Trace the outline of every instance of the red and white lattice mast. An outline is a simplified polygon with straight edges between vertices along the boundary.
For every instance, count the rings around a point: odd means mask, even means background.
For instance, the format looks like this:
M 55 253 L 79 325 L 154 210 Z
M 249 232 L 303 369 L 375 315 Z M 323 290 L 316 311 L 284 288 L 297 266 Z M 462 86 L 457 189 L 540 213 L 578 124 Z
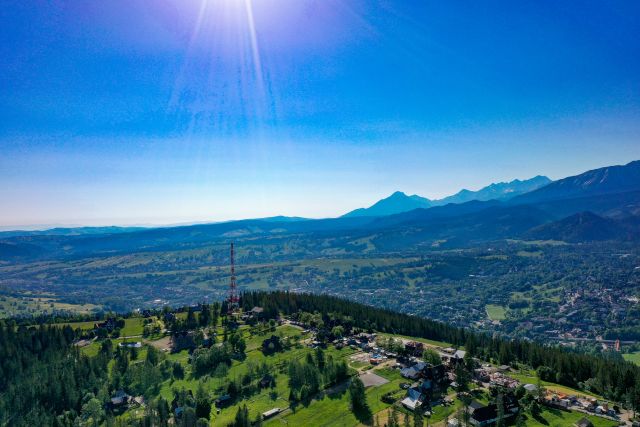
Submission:
M 230 250 L 230 264 L 231 274 L 230 279 L 228 299 L 227 298 L 228 312 L 231 314 L 239 308 L 239 297 L 237 293 L 237 288 L 235 272 L 235 266 L 234 245 L 235 244 L 231 243 Z

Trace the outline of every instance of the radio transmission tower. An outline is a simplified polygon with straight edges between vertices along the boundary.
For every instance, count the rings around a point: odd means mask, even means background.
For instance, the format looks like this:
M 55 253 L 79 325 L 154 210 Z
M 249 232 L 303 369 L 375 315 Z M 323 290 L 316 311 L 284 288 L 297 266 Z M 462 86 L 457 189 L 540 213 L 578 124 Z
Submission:
M 235 262 L 234 245 L 235 244 L 231 243 L 230 250 L 230 266 L 231 272 L 229 288 L 228 301 L 227 299 L 229 313 L 232 313 L 239 308 L 239 297 L 237 293 L 237 288 L 235 272 Z

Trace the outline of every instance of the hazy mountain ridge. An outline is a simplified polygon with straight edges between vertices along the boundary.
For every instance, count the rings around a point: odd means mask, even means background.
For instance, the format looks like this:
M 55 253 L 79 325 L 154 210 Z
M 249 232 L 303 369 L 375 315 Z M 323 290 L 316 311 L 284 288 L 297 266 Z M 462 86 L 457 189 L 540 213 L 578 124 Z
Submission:
M 414 209 L 406 212 L 382 216 L 352 216 L 317 220 L 280 217 L 172 227 L 156 228 L 109 234 L 69 235 L 29 235 L 1 238 L 0 260 L 95 256 L 103 254 L 146 252 L 205 247 L 214 243 L 247 238 L 266 242 L 281 241 L 284 246 L 291 239 L 304 241 L 307 253 L 322 253 L 323 249 L 332 245 L 338 251 L 355 250 L 363 244 L 357 239 L 364 239 L 370 242 L 369 250 L 379 251 L 418 248 L 443 240 L 450 246 L 467 246 L 482 242 L 508 238 L 539 238 L 574 241 L 600 239 L 637 239 L 640 226 L 636 219 L 640 209 L 640 181 L 623 180 L 619 177 L 633 176 L 640 162 L 633 162 L 626 166 L 614 167 L 616 179 L 604 184 L 612 175 L 610 167 L 567 178 L 567 182 L 578 183 L 582 191 L 569 191 L 566 197 L 558 197 L 555 189 L 549 199 L 537 196 L 540 201 L 528 202 L 521 196 L 504 201 L 497 200 L 477 201 Z M 423 200 L 396 193 L 394 198 L 424 205 Z M 575 219 L 570 216 L 588 211 L 596 217 L 584 215 Z M 597 181 L 599 188 L 594 194 L 592 185 Z M 602 233 L 594 234 L 599 225 L 604 228 Z M 547 186 L 535 191 L 541 193 Z
M 343 217 L 368 216 L 386 216 L 410 211 L 416 209 L 424 209 L 436 206 L 442 206 L 453 203 L 458 204 L 474 201 L 507 200 L 518 195 L 540 188 L 552 182 L 548 177 L 539 175 L 530 179 L 524 180 L 517 179 L 507 182 L 493 183 L 476 191 L 464 189 L 453 195 L 440 199 L 432 200 L 416 195 L 407 195 L 401 191 L 397 191 L 388 197 L 380 200 L 369 207 L 356 209 L 342 216 Z
M 63 236 L 86 235 L 123 233 L 137 231 L 145 229 L 149 227 L 132 227 L 104 226 L 102 227 L 57 227 L 40 230 L 16 230 L 0 231 L 0 238 L 5 238 L 19 236 L 33 236 L 40 235 Z
M 361 208 L 351 211 L 341 217 L 375 216 L 385 216 L 421 208 L 428 208 L 432 206 L 432 204 L 430 200 L 417 195 L 412 195 L 410 196 L 400 191 L 397 191 L 388 197 L 380 200 L 368 208 Z
M 516 197 L 512 200 L 517 203 L 529 203 L 559 199 L 569 198 L 612 193 L 619 193 L 640 190 L 640 159 L 624 165 L 609 166 L 592 170 L 555 181 L 543 187 L 525 194 Z
M 474 200 L 483 201 L 494 200 L 507 200 L 518 195 L 526 193 L 537 189 L 549 184 L 553 181 L 545 176 L 538 175 L 530 179 L 524 180 L 515 179 L 509 182 L 504 182 L 494 183 L 479 190 L 475 191 L 464 189 L 454 195 L 443 198 L 432 202 L 434 206 L 452 203 L 463 203 Z

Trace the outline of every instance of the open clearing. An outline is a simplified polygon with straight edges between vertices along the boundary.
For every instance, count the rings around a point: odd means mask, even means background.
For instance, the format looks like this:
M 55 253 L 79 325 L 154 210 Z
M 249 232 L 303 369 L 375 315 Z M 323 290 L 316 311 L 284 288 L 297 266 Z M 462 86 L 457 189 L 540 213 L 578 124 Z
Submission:
M 640 365 L 640 352 L 636 352 L 632 353 L 624 354 L 622 355 L 625 360 L 635 363 L 636 365 Z
M 489 318 L 488 319 L 501 321 L 506 319 L 506 310 L 503 306 L 491 304 L 487 304 L 489 305 L 486 305 L 486 311 Z
M 379 386 L 385 384 L 389 382 L 389 380 L 369 371 L 364 373 L 360 374 L 360 378 L 362 381 L 365 387 L 375 386 Z
M 167 350 L 169 350 L 171 346 L 171 338 L 170 336 L 166 336 L 157 340 L 151 341 L 147 341 L 147 343 L 162 351 Z

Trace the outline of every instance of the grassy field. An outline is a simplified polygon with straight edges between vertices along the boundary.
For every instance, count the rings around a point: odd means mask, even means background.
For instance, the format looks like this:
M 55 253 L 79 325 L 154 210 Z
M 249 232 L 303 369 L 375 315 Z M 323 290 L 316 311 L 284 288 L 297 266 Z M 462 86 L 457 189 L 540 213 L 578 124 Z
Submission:
M 554 240 L 535 240 L 527 241 L 511 239 L 507 239 L 507 242 L 514 244 L 525 244 L 535 246 L 563 246 L 568 245 L 566 242 Z
M 552 391 L 559 393 L 563 393 L 569 395 L 573 395 L 591 397 L 601 400 L 605 400 L 600 396 L 583 392 L 572 388 L 549 382 L 545 381 L 540 381 L 541 385 L 545 387 L 547 390 Z M 533 384 L 537 384 L 539 380 L 535 373 L 536 372 L 530 372 L 526 373 L 509 373 L 508 375 L 524 384 L 528 383 Z
M 55 312 L 67 312 L 77 314 L 90 314 L 100 309 L 99 305 L 87 304 L 70 304 L 60 302 L 54 298 L 42 297 L 25 297 L 19 298 L 3 295 L 0 298 L 0 318 L 19 316 L 34 316 L 44 314 L 51 314 Z
M 378 335 L 381 337 L 393 337 L 397 339 L 400 338 L 411 340 L 424 343 L 431 346 L 443 348 L 452 347 L 452 344 L 446 342 L 431 340 L 423 338 L 419 338 L 399 335 L 386 334 L 382 333 Z M 465 347 L 459 347 L 462 349 Z
M 322 393 L 320 397 L 311 401 L 307 406 L 301 405 L 280 417 L 270 420 L 266 425 L 274 425 L 283 424 L 299 426 L 354 426 L 359 424 L 359 420 L 355 416 L 350 408 L 349 395 L 346 388 L 341 388 L 333 393 Z M 366 389 L 367 400 L 373 414 L 375 414 L 390 406 L 380 400 L 380 397 L 387 392 L 399 389 L 400 379 L 394 379 L 388 383 L 375 387 L 370 387 Z
M 485 308 L 489 319 L 501 321 L 506 319 L 506 309 L 502 306 L 498 305 L 488 304 Z
M 569 412 L 543 407 L 543 410 L 538 419 L 533 418 L 529 413 L 526 422 L 526 427 L 569 427 L 575 425 L 575 423 L 584 417 L 588 418 L 592 422 L 595 427 L 613 427 L 618 425 L 618 423 L 600 417 L 588 415 L 578 412 Z
M 133 336 L 142 335 L 143 329 L 143 318 L 134 317 L 125 319 L 125 326 L 121 329 L 120 334 L 122 336 Z M 93 329 L 95 324 L 100 321 L 86 321 L 84 322 L 77 322 L 63 323 L 57 324 L 62 326 L 67 325 L 71 326 L 74 330 L 77 329 L 89 330 Z
M 173 354 L 165 353 L 165 357 L 172 361 L 181 363 L 185 368 L 185 379 L 168 379 L 161 383 L 159 394 L 168 401 L 172 401 L 174 390 L 183 388 L 194 391 L 202 384 L 212 399 L 224 394 L 229 380 L 243 376 L 250 367 L 265 363 L 271 366 L 275 379 L 275 387 L 261 390 L 247 398 L 220 410 L 212 408 L 210 425 L 227 425 L 233 421 L 240 406 L 247 404 L 251 419 L 268 410 L 279 407 L 282 412 L 264 423 L 268 425 L 357 426 L 363 424 L 351 410 L 347 382 L 328 388 L 306 403 L 298 403 L 290 407 L 287 365 L 291 360 L 300 360 L 315 351 L 301 343 L 296 345 L 288 351 L 267 356 L 260 351 L 262 341 L 273 334 L 288 339 L 304 340 L 304 334 L 300 328 L 285 324 L 276 327 L 274 331 L 267 329 L 259 330 L 242 325 L 240 331 L 247 344 L 245 360 L 234 360 L 226 375 L 217 378 L 210 374 L 199 378 L 192 375 L 188 351 Z M 390 405 L 382 401 L 380 397 L 389 392 L 402 392 L 400 385 L 404 380 L 397 369 L 372 367 L 372 371 L 387 379 L 388 383 L 366 388 L 367 400 L 374 419 L 386 419 Z M 570 426 L 583 417 L 582 413 L 561 411 L 545 408 L 540 417 L 534 418 L 529 414 L 526 425 L 533 427 L 551 427 Z M 153 341 L 136 337 L 142 334 L 144 318 L 135 317 L 126 319 L 120 338 L 112 339 L 114 345 L 127 341 L 142 341 L 144 345 L 130 363 L 139 363 L 145 359 L 148 347 Z M 434 406 L 429 424 L 441 423 L 445 418 L 454 416 L 461 409 L 461 402 L 456 400 L 452 406 Z M 351 361 L 350 357 L 357 351 L 347 347 L 340 349 L 330 346 L 325 351 L 325 356 L 344 360 L 354 368 L 368 364 Z M 588 396 L 588 394 L 549 382 L 541 382 L 547 389 L 563 393 Z M 532 370 L 509 374 L 523 383 L 538 383 L 538 379 Z M 81 348 L 82 353 L 92 357 L 98 354 L 101 345 L 99 341 L 94 341 Z M 403 336 L 393 336 L 423 342 L 431 346 L 450 347 L 449 343 Z M 593 416 L 587 416 L 596 427 L 613 427 L 616 423 Z M 95 322 L 77 322 L 69 324 L 74 328 L 91 329 Z M 121 421 L 140 416 L 133 407 L 122 415 Z M 500 309 L 505 310 L 499 306 L 493 306 L 493 310 Z
M 94 325 L 99 321 L 88 321 L 84 322 L 80 322 L 60 323 L 55 325 L 60 326 L 65 326 L 67 325 L 74 329 L 90 330 L 94 328 Z
M 351 367 L 355 369 L 358 369 L 366 367 L 370 367 L 373 366 L 368 363 L 369 362 L 364 362 L 357 360 L 352 360 L 348 362 Z
M 143 324 L 144 318 L 126 318 L 125 321 L 125 325 L 122 329 L 120 333 L 121 336 L 131 336 L 142 335 L 143 331 Z
M 95 341 L 85 346 L 80 347 L 80 349 L 81 353 L 86 355 L 92 357 L 98 354 L 100 347 L 101 343 Z
M 209 374 L 199 378 L 192 376 L 188 351 L 165 355 L 169 360 L 181 363 L 185 368 L 185 378 L 180 380 L 168 379 L 161 384 L 160 395 L 169 401 L 173 398 L 174 390 L 183 388 L 194 391 L 202 384 L 212 399 L 224 394 L 230 378 L 238 378 L 247 372 L 250 366 L 266 363 L 272 367 L 275 379 L 275 387 L 262 390 L 247 398 L 220 410 L 212 407 L 210 426 L 227 425 L 233 421 L 240 406 L 247 403 L 251 420 L 263 412 L 279 407 L 282 412 L 271 419 L 265 421 L 265 425 L 316 426 L 357 426 L 363 424 L 351 410 L 347 382 L 328 388 L 306 403 L 299 403 L 290 407 L 288 379 L 286 368 L 289 361 L 302 359 L 315 350 L 300 344 L 285 352 L 267 356 L 260 351 L 261 341 L 273 334 L 286 338 L 298 337 L 304 339 L 301 329 L 288 325 L 277 326 L 275 331 L 256 331 L 245 326 L 240 328 L 247 343 L 246 359 L 240 361 L 235 360 L 224 377 L 217 378 Z M 389 405 L 380 399 L 386 392 L 401 392 L 400 384 L 404 381 L 397 369 L 375 367 L 372 371 L 387 379 L 388 383 L 366 388 L 367 400 L 374 419 L 384 420 L 388 415 Z M 544 408 L 539 418 L 533 418 L 529 413 L 525 426 L 536 427 L 560 427 L 571 426 L 585 415 L 578 412 L 567 412 Z M 447 417 L 453 417 L 461 409 L 461 402 L 456 400 L 452 406 L 434 406 L 430 420 L 430 425 L 438 425 Z M 142 318 L 126 319 L 122 335 L 135 336 L 142 332 Z M 348 361 L 355 351 L 347 347 L 340 349 L 330 346 L 325 351 L 325 356 Z M 524 383 L 538 383 L 535 372 L 524 371 L 509 375 Z M 541 382 L 548 389 L 569 394 L 588 395 L 575 390 L 547 382 Z M 97 340 L 80 349 L 85 355 L 94 356 L 99 352 L 100 344 Z M 587 416 L 596 427 L 613 427 L 617 423 L 593 416 Z M 151 341 L 140 339 L 146 344 L 138 352 L 136 364 L 145 359 Z M 119 418 L 122 422 L 140 416 L 139 409 L 132 408 Z M 449 347 L 448 343 L 419 339 L 427 344 L 442 347 Z M 93 322 L 77 322 L 71 326 L 85 328 L 91 327 Z M 118 338 L 113 340 L 114 345 L 126 341 L 134 341 L 139 338 Z M 487 400 L 479 397 L 481 401 Z
M 632 353 L 624 354 L 622 355 L 625 360 L 635 363 L 636 365 L 640 365 L 640 352 L 636 352 Z
M 296 337 L 302 337 L 302 331 L 298 328 L 288 325 L 283 325 L 278 327 L 275 332 L 271 332 L 266 330 L 259 334 L 252 334 L 248 331 L 243 333 L 243 338 L 245 339 L 247 347 L 247 351 L 255 350 L 260 348 L 263 340 L 269 337 L 274 334 L 283 337 L 287 337 L 291 338 Z M 221 337 L 221 334 L 218 335 Z
M 246 372 L 250 364 L 256 365 L 263 362 L 273 366 L 278 370 L 290 360 L 305 358 L 306 354 L 313 351 L 306 347 L 295 348 L 287 352 L 266 356 L 258 349 L 261 342 L 273 333 L 269 332 L 262 335 L 258 334 L 250 336 L 246 332 L 247 348 L 253 348 L 247 351 L 245 360 L 239 361 L 234 361 L 225 378 L 217 378 L 210 376 L 195 378 L 189 374 L 188 351 L 167 355 L 170 360 L 179 362 L 185 366 L 187 374 L 183 380 L 169 381 L 162 383 L 160 394 L 169 401 L 173 398 L 173 389 L 185 388 L 195 392 L 199 382 L 203 383 L 206 389 L 210 391 L 212 398 L 224 394 L 223 389 L 228 384 L 228 378 L 237 378 Z M 275 407 L 283 408 L 288 407 L 289 390 L 288 385 L 288 377 L 279 372 L 275 377 L 276 381 L 276 388 L 263 390 L 243 402 L 248 404 L 252 420 L 258 414 L 266 411 Z M 215 425 L 225 425 L 234 419 L 240 404 L 236 404 L 225 408 L 218 413 L 212 412 L 212 419 Z M 291 337 L 302 334 L 300 329 L 287 325 L 276 327 L 274 334 L 284 337 Z M 331 356 L 335 358 L 347 358 L 354 351 L 347 348 L 340 350 L 331 347 L 325 351 L 326 357 Z
M 272 389 L 262 390 L 248 399 L 218 411 L 213 407 L 211 418 L 211 425 L 226 425 L 233 421 L 240 405 L 245 403 L 249 406 L 250 416 L 253 420 L 258 414 L 277 407 L 283 409 L 289 408 L 289 397 L 288 376 L 280 371 L 290 360 L 301 359 L 314 350 L 301 345 L 286 352 L 265 356 L 259 349 L 261 341 L 273 333 L 283 337 L 300 336 L 302 331 L 298 328 L 287 325 L 281 325 L 273 332 L 250 335 L 248 331 L 244 333 L 248 348 L 245 359 L 241 361 L 234 361 L 225 378 L 216 378 L 208 375 L 198 379 L 191 375 L 187 351 L 167 355 L 168 359 L 182 363 L 186 369 L 185 380 L 167 380 L 161 385 L 160 394 L 169 401 L 173 398 L 173 390 L 183 388 L 195 391 L 201 381 L 212 397 L 222 395 L 229 378 L 237 378 L 246 372 L 249 365 L 256 365 L 264 362 L 276 368 L 276 386 Z M 348 393 L 345 384 L 337 386 L 328 392 L 322 392 L 306 406 L 301 404 L 293 410 L 288 410 L 267 423 L 280 424 L 284 422 L 290 425 L 357 425 L 358 421 L 350 410 Z M 386 392 L 399 389 L 401 378 L 398 372 L 393 370 L 384 370 L 380 373 L 389 379 L 389 383 L 376 387 L 368 387 L 366 394 L 373 412 L 378 412 L 390 406 L 380 401 L 380 396 Z M 349 348 L 337 349 L 330 347 L 325 350 L 326 357 L 348 360 L 355 351 Z M 92 343 L 81 350 L 88 355 L 97 354 L 99 343 Z M 144 360 L 146 347 L 139 351 L 138 360 Z M 137 327 L 135 323 L 126 327 Z M 118 338 L 114 343 L 123 340 Z
M 289 394 L 288 381 L 288 377 L 283 374 L 276 375 L 276 385 L 275 390 L 264 390 L 249 399 L 250 415 L 252 419 L 258 414 L 276 407 L 283 409 L 289 406 L 288 398 Z M 265 356 L 258 350 L 247 353 L 247 360 L 241 363 L 236 361 L 229 372 L 228 377 L 238 376 L 246 370 L 246 363 L 260 363 L 264 361 L 277 366 L 283 366 L 287 360 L 301 359 L 314 350 L 304 347 L 283 353 L 279 353 L 269 356 Z M 225 425 L 233 420 L 239 407 L 239 404 L 222 409 L 220 413 L 215 415 L 215 425 Z M 352 352 L 349 349 L 337 350 L 330 348 L 324 353 L 328 356 L 331 355 L 335 358 L 340 358 L 347 357 Z M 226 380 L 214 379 L 210 385 L 215 386 L 216 380 L 220 385 L 226 384 Z
M 543 256 L 543 252 L 541 251 L 519 251 L 518 250 L 517 255 L 521 257 L 526 257 L 539 258 Z

